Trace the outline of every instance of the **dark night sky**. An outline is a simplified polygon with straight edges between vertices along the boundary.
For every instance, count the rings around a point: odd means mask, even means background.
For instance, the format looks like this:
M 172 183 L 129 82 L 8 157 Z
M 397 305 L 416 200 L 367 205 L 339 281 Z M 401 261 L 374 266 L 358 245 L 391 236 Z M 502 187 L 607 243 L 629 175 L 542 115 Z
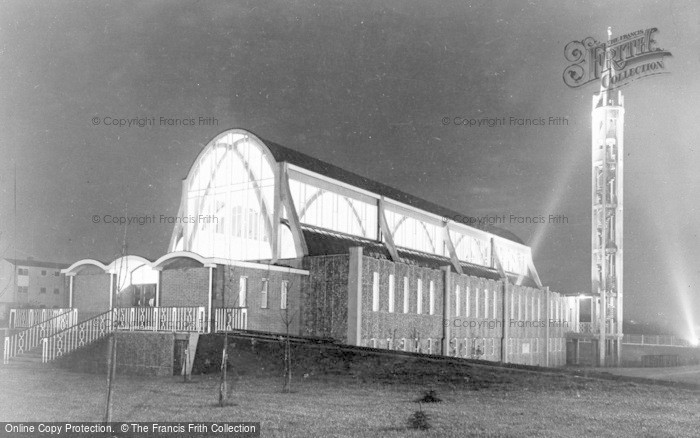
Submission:
M 263 137 L 470 215 L 567 216 L 568 224 L 504 225 L 533 246 L 535 262 L 544 283 L 561 292 L 590 290 L 590 99 L 598 85 L 569 89 L 562 81 L 565 43 L 590 36 L 603 41 L 607 25 L 617 34 L 657 26 L 657 44 L 674 55 L 665 61 L 671 74 L 642 80 L 625 88 L 625 316 L 648 319 L 660 311 L 685 330 L 687 313 L 700 325 L 698 219 L 700 111 L 700 7 L 693 1 L 401 2 L 224 2 L 203 0 L 128 2 L 58 1 L 54 2 L 4 1 L 0 14 L 0 255 L 70 262 L 86 257 L 110 261 L 119 254 L 123 227 L 92 223 L 92 215 L 176 215 L 181 182 L 200 149 L 216 134 L 232 126 L 247 129 Z M 153 259 L 166 252 L 172 225 L 149 224 L 128 229 L 129 252 Z M 469 127 L 441 124 L 442 117 L 511 117 L 568 117 L 569 126 Z M 137 127 L 93 126 L 91 118 L 180 118 L 216 117 L 217 126 L 159 126 Z M 13 207 L 14 167 L 17 180 L 17 210 Z M 696 296 L 685 304 L 682 296 Z

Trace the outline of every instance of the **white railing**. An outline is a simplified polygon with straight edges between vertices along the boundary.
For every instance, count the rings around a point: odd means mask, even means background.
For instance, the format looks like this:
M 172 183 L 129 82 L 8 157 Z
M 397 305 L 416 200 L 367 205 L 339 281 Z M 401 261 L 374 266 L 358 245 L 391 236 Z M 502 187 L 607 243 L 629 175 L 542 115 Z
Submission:
M 107 311 L 80 323 L 67 328 L 64 330 L 53 334 L 43 339 L 42 362 L 46 363 L 79 348 L 87 345 L 109 334 L 114 330 L 113 317 L 113 311 Z
M 215 314 L 215 332 L 227 332 L 235 330 L 247 330 L 247 308 L 217 308 Z
M 9 322 L 9 328 L 27 328 L 72 311 L 74 309 L 68 308 L 53 309 L 39 308 L 16 308 L 10 309 Z
M 47 362 L 71 352 L 76 349 L 98 340 L 116 330 L 126 331 L 205 332 L 205 307 L 141 307 L 139 308 L 115 308 L 44 338 L 43 345 L 42 361 Z
M 7 364 L 11 358 L 25 353 L 35 348 L 40 344 L 42 339 L 53 334 L 61 331 L 77 323 L 77 309 L 73 309 L 68 312 L 63 313 L 11 335 L 4 338 L 3 355 L 3 363 Z
M 624 344 L 649 345 L 669 346 L 690 347 L 692 346 L 689 341 L 677 337 L 672 335 L 624 335 L 622 342 Z
M 167 331 L 190 332 L 204 332 L 205 328 L 205 307 L 136 307 L 134 308 L 114 308 L 114 319 L 115 329 L 121 330 L 138 331 Z
M 578 327 L 577 333 L 592 334 L 598 333 L 599 331 L 596 324 L 592 322 L 579 322 Z
M 574 333 L 585 334 L 598 335 L 600 332 L 600 325 L 596 322 L 580 322 L 577 324 L 570 324 L 571 329 L 567 330 L 568 333 Z M 617 324 L 611 321 L 608 321 L 606 329 L 606 333 L 608 336 L 617 333 Z

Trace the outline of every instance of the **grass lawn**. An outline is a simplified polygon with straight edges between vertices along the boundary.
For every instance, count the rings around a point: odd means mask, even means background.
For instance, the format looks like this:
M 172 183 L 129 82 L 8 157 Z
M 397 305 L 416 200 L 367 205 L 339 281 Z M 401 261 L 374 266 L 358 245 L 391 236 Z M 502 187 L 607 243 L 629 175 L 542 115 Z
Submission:
M 262 436 L 295 437 L 367 436 L 372 437 L 529 436 L 552 437 L 644 437 L 697 437 L 700 429 L 700 392 L 621 381 L 600 380 L 546 373 L 504 371 L 509 377 L 480 388 L 451 379 L 412 384 L 386 380 L 365 381 L 348 375 L 316 375 L 296 381 L 291 394 L 281 394 L 281 379 L 262 375 L 239 375 L 231 379 L 230 406 L 221 408 L 217 406 L 218 377 L 214 375 L 193 376 L 193 383 L 184 383 L 177 377 L 155 378 L 118 376 L 115 385 L 113 421 L 257 421 L 261 422 Z M 0 421 L 100 421 L 103 414 L 105 394 L 105 377 L 49 368 L 33 370 L 0 369 Z M 432 428 L 426 432 L 406 428 L 408 418 L 419 406 L 413 401 L 429 389 L 435 389 L 442 403 L 421 404 L 423 409 L 431 418 Z

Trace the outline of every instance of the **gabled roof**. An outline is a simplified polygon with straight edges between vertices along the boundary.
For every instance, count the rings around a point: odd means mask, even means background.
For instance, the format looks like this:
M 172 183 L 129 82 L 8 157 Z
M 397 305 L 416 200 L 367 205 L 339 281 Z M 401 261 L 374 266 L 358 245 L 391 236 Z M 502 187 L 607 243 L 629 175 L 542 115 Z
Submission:
M 300 152 L 261 138 L 261 139 L 270 150 L 276 162 L 286 162 L 339 181 L 411 206 L 442 217 L 454 219 L 459 218 L 464 218 L 468 216 L 407 193 L 325 162 Z M 475 221 L 469 226 L 483 230 L 512 241 L 522 244 L 525 244 L 518 236 L 507 230 L 487 224 L 479 226 L 479 222 Z
M 42 261 L 30 259 L 23 260 L 19 259 L 15 259 L 5 258 L 8 262 L 16 266 L 29 267 L 40 267 L 54 269 L 63 269 L 68 267 L 69 265 L 67 264 L 51 262 Z
M 390 260 L 389 252 L 383 244 L 379 242 L 307 225 L 301 225 L 310 256 L 348 254 L 351 247 L 363 247 L 363 255 L 374 258 Z M 444 266 L 449 266 L 454 273 L 455 271 L 449 258 L 402 248 L 397 248 L 401 263 L 435 269 L 439 269 Z M 460 264 L 465 275 L 500 281 L 498 270 L 478 265 L 462 262 Z M 519 284 L 523 286 L 537 288 L 536 284 L 532 278 L 508 274 L 511 284 Z

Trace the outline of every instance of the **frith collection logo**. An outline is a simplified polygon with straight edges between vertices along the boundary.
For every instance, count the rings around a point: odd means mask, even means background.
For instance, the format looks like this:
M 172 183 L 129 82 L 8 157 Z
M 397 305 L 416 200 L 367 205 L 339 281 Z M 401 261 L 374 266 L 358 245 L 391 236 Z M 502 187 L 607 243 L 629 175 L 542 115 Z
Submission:
M 602 87 L 609 90 L 618 89 L 638 79 L 650 76 L 668 73 L 663 57 L 672 56 L 670 52 L 659 47 L 654 38 L 658 28 L 648 28 L 619 36 L 604 43 L 597 41 L 590 36 L 580 41 L 572 41 L 565 46 L 565 57 L 571 64 L 564 69 L 563 79 L 566 85 L 572 88 L 577 88 L 596 81 L 601 81 Z

